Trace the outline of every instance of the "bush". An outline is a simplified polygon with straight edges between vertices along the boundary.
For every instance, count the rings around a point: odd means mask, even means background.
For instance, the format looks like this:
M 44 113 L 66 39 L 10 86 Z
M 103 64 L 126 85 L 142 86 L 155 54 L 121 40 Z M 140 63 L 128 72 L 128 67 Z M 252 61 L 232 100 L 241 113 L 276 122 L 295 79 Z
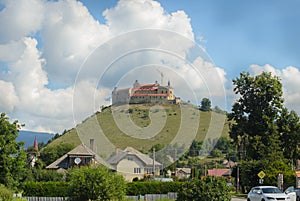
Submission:
M 117 175 L 116 173 L 109 172 L 107 168 L 94 166 L 89 167 L 83 167 L 79 169 L 73 169 L 69 174 L 69 176 L 71 187 L 72 196 L 77 200 L 89 200 L 87 199 L 96 200 L 106 201 L 113 200 L 122 200 L 125 198 L 126 188 L 126 184 L 124 179 L 121 175 Z
M 230 201 L 231 197 L 230 190 L 225 179 L 224 178 L 212 177 L 206 177 L 206 178 L 199 180 L 201 179 L 194 179 L 190 182 L 186 182 L 180 189 L 178 193 L 178 197 L 177 200 L 184 201 L 192 201 L 190 200 L 197 201 L 209 200 L 220 201 Z
M 0 201 L 11 201 L 13 198 L 13 191 L 5 187 L 4 185 L 0 184 Z
M 244 161 L 240 163 L 240 178 L 241 184 L 244 190 L 244 191 L 248 190 L 252 187 L 259 184 L 259 179 L 257 175 L 260 171 L 264 171 L 266 175 L 265 174 L 264 181 L 263 185 L 273 185 L 277 186 L 277 178 L 279 173 L 283 173 L 284 179 L 284 188 L 288 187 L 289 186 L 294 186 L 296 178 L 295 173 L 289 166 L 289 165 L 282 161 L 275 161 L 259 160 L 255 160 L 253 161 Z
M 67 182 L 25 182 L 22 187 L 24 196 L 32 196 L 51 197 L 68 197 L 70 193 L 70 184 Z
M 155 194 L 166 194 L 169 192 L 177 192 L 180 187 L 182 184 L 182 182 L 163 182 L 153 181 L 149 181 L 147 182 L 136 182 L 128 183 L 127 186 L 127 195 L 136 195 Z

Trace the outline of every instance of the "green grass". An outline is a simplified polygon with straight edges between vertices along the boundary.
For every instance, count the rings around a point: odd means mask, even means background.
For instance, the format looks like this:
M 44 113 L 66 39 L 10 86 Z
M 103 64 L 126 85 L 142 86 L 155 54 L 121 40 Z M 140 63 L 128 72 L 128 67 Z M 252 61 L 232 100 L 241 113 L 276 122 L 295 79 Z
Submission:
M 66 134 L 51 142 L 48 146 L 55 146 L 62 143 L 69 143 L 75 145 L 75 146 L 81 143 L 80 139 L 87 145 L 89 138 L 96 138 L 100 135 L 96 132 L 101 132 L 114 146 L 122 149 L 128 146 L 134 147 L 139 150 L 143 150 L 148 151 L 153 146 L 157 144 L 167 145 L 171 143 L 175 138 L 184 142 L 185 139 L 194 139 L 198 141 L 202 141 L 209 132 L 211 139 L 220 135 L 224 136 L 228 136 L 228 123 L 226 120 L 224 124 L 220 124 L 225 119 L 224 115 L 213 112 L 202 112 L 193 107 L 189 107 L 186 105 L 164 105 L 163 110 L 160 108 L 151 108 L 151 105 L 137 105 L 129 105 L 129 108 L 125 108 L 121 106 L 115 107 L 113 109 L 118 112 L 112 112 L 112 108 L 109 107 L 87 119 L 75 129 L 70 130 Z M 154 134 L 147 139 L 143 139 L 148 136 L 143 136 L 143 131 L 135 136 L 134 137 L 127 135 L 124 129 L 120 129 L 115 122 L 114 117 L 121 122 L 126 117 L 130 117 L 131 121 L 138 127 L 146 129 L 151 126 L 151 122 L 154 129 L 157 129 L 155 125 L 161 123 L 165 118 L 166 122 L 162 126 L 161 130 L 157 134 L 153 133 Z M 107 146 L 107 141 L 99 139 L 97 142 L 101 148 Z M 124 127 L 130 132 L 133 127 L 132 125 Z M 180 127 L 184 127 L 184 129 L 180 131 Z M 79 137 L 76 131 L 80 131 Z M 154 116 L 151 121 L 150 115 Z M 196 136 L 191 135 L 196 132 Z M 196 125 L 192 123 L 199 122 Z

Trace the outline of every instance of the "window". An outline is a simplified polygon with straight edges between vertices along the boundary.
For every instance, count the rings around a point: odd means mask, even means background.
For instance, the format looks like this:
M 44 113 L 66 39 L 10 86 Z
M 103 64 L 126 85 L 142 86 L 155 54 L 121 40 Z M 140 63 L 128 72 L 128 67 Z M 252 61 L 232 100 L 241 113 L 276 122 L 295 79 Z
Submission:
M 134 168 L 134 173 L 136 174 L 140 174 L 141 172 L 141 168 Z
M 153 174 L 153 168 L 145 168 L 146 173 L 149 174 Z
M 133 161 L 133 158 L 130 156 L 129 156 L 126 158 L 130 161 Z

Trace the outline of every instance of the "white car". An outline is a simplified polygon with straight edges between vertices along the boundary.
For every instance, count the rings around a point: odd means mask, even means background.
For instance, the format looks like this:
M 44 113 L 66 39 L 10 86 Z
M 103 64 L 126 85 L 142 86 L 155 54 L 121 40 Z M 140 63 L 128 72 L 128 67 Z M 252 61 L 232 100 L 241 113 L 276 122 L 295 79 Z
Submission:
M 272 186 L 255 186 L 257 187 L 253 187 L 248 194 L 247 199 L 247 201 L 279 201 L 277 200 L 286 201 L 296 201 L 296 196 L 295 192 L 290 192 L 285 193 L 281 191 L 278 187 Z

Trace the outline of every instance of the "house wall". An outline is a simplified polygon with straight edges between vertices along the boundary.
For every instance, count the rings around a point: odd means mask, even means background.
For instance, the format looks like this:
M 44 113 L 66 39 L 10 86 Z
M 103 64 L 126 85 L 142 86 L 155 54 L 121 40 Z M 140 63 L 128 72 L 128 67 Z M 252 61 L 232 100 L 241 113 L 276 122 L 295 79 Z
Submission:
M 121 173 L 125 178 L 126 180 L 131 181 L 132 181 L 133 178 L 138 177 L 139 179 L 143 178 L 145 173 L 144 166 L 144 165 L 136 156 L 132 155 L 129 155 L 127 156 L 119 162 L 116 168 L 117 172 Z

